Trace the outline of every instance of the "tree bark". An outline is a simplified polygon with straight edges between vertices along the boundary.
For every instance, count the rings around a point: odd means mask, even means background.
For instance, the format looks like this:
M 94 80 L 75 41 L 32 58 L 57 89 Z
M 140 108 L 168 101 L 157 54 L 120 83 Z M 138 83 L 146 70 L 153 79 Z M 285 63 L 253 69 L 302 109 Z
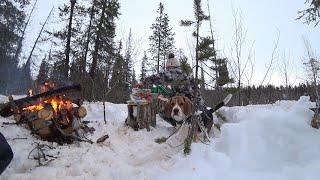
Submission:
M 15 54 L 14 60 L 17 60 L 19 56 L 20 52 L 21 54 L 22 42 L 24 38 L 25 32 L 30 20 L 34 10 L 37 3 L 37 0 L 34 3 L 34 4 L 29 15 L 28 19 L 22 32 L 22 35 L 19 40 L 17 50 Z
M 95 42 L 95 46 L 94 50 L 92 63 L 91 68 L 89 73 L 91 78 L 94 78 L 95 74 L 95 72 L 97 65 L 98 52 L 100 48 L 100 39 L 102 26 L 105 14 L 105 12 L 107 4 L 107 0 L 105 0 L 102 10 L 101 16 L 100 19 L 98 26 L 97 36 L 96 37 Z
M 159 74 L 160 70 L 160 58 L 161 42 L 161 29 L 162 23 L 161 25 L 162 17 L 162 12 L 161 3 L 160 6 L 160 14 L 159 27 L 158 32 L 159 30 L 158 39 L 158 48 L 157 63 L 157 74 Z
M 44 28 L 48 21 L 49 17 L 50 17 L 53 10 L 53 8 L 52 8 L 43 25 L 42 26 L 42 27 L 33 46 L 31 51 L 28 57 L 26 64 L 25 69 L 30 68 L 30 65 L 31 58 L 33 54 L 33 52 L 39 40 L 39 38 L 40 38 Z M 30 74 L 30 69 L 29 70 L 29 76 Z
M 92 5 L 90 15 L 90 20 L 87 33 L 87 38 L 86 43 L 84 56 L 82 64 L 83 68 L 82 66 L 82 73 L 86 72 L 86 68 L 87 56 L 89 48 L 90 38 L 90 33 L 92 25 L 92 21 L 94 14 L 94 12 L 95 0 L 93 0 L 92 3 Z
M 70 49 L 72 48 L 70 48 L 72 32 L 72 23 L 74 11 L 75 3 L 76 5 L 76 0 L 70 0 L 70 9 L 71 7 L 70 14 L 68 28 L 67 42 L 66 47 L 65 54 L 66 58 L 65 56 L 65 61 L 64 74 L 67 79 L 69 75 L 69 71 L 70 55 Z
M 126 124 L 127 125 L 131 127 L 136 131 L 137 131 L 140 129 L 144 129 L 146 128 L 149 132 L 150 130 L 150 126 L 156 127 L 156 114 L 154 108 L 153 110 L 155 104 L 151 103 L 146 104 L 142 104 L 136 103 L 138 104 L 128 104 L 128 116 L 125 122 Z
M 211 18 L 210 9 L 209 0 L 207 0 L 207 4 L 209 19 L 210 31 L 213 45 L 214 51 L 215 49 L 215 43 L 214 39 L 213 30 Z M 218 70 L 219 68 L 217 60 L 217 55 L 215 51 L 214 53 L 214 58 L 215 72 L 215 76 L 216 82 L 215 87 L 218 91 L 218 83 L 219 75 Z

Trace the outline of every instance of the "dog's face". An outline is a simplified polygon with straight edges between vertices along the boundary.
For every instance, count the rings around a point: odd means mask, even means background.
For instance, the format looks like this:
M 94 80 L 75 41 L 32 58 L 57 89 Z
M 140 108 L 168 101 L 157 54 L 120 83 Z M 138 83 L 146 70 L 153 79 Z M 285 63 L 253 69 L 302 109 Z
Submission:
M 182 96 L 175 96 L 168 101 L 165 106 L 165 112 L 167 117 L 170 117 L 179 122 L 183 121 L 191 114 L 193 110 L 193 106 L 191 101 L 186 97 Z

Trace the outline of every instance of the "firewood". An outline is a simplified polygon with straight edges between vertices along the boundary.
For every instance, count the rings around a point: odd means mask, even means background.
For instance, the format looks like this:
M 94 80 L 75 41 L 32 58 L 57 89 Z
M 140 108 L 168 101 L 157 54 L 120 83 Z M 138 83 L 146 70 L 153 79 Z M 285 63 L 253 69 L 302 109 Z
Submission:
M 54 112 L 46 109 L 43 109 L 38 112 L 38 117 L 41 119 L 48 120 L 52 119 L 54 114 L 52 113 Z
M 19 114 L 14 114 L 14 119 L 18 124 L 21 120 L 22 116 Z
M 19 108 L 17 109 L 22 109 L 31 105 L 34 105 L 39 103 L 41 98 L 43 100 L 50 98 L 60 95 L 64 95 L 64 94 L 76 91 L 81 91 L 81 85 L 77 84 L 75 85 L 62 87 L 54 90 L 52 90 L 39 94 L 33 96 L 20 99 L 16 100 L 9 101 L 0 111 L 0 115 L 3 117 L 8 117 L 13 115 L 14 114 L 13 109 L 15 107 Z
M 37 119 L 33 121 L 32 120 L 31 126 L 31 130 L 32 128 L 33 133 L 37 134 L 43 138 L 46 138 L 54 135 L 51 129 L 51 125 L 53 124 L 52 121 L 42 119 L 38 118 L 40 119 Z
M 105 135 L 101 137 L 97 140 L 97 143 L 101 143 L 105 141 L 105 140 L 109 138 L 109 135 Z
M 85 108 L 82 106 L 76 109 L 75 110 L 75 116 L 80 118 L 84 118 L 87 114 L 87 112 L 86 108 Z

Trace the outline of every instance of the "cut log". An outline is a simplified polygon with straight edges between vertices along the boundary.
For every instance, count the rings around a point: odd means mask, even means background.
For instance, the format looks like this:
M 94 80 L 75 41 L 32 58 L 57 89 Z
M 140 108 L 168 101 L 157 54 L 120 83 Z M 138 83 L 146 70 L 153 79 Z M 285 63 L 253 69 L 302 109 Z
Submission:
M 81 87 L 80 83 L 75 85 L 62 87 L 54 90 L 52 90 L 39 94 L 33 96 L 20 99 L 16 100 L 10 101 L 0 110 L 0 115 L 3 117 L 8 117 L 13 115 L 14 114 L 14 110 L 15 108 L 22 109 L 31 105 L 34 105 L 39 103 L 40 101 L 40 99 L 45 100 L 49 98 L 51 98 L 55 96 L 62 95 L 68 93 L 77 91 L 81 91 Z
M 79 118 L 84 118 L 87 114 L 87 110 L 82 106 L 78 108 L 75 108 L 75 116 Z
M 150 130 L 150 126 L 156 127 L 156 123 L 155 110 L 151 107 L 153 107 L 152 103 L 131 103 L 129 104 L 128 105 L 128 116 L 126 120 L 126 125 L 130 126 L 131 127 L 135 130 L 137 131 L 137 130 L 146 128 L 149 132 Z
M 52 119 L 54 114 L 52 113 L 54 112 L 46 109 L 43 109 L 38 112 L 38 117 L 41 119 L 48 120 Z
M 45 138 L 52 136 L 54 136 L 54 135 L 51 129 L 52 123 L 53 125 L 52 121 L 43 119 L 40 119 L 40 118 L 35 120 L 30 123 L 32 126 L 32 130 L 34 133 L 39 135 L 40 137 Z

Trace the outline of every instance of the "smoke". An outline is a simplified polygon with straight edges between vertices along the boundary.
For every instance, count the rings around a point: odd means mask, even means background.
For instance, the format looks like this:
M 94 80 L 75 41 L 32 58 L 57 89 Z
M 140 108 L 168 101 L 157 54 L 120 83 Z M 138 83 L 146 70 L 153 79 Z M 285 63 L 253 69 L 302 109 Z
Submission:
M 0 77 L 1 81 L 0 82 L 0 94 L 9 95 L 16 94 L 14 95 L 25 94 L 27 89 L 31 87 L 32 83 L 28 70 L 23 67 L 19 68 L 16 64 L 9 61 L 10 62 L 2 62 L 0 68 Z

